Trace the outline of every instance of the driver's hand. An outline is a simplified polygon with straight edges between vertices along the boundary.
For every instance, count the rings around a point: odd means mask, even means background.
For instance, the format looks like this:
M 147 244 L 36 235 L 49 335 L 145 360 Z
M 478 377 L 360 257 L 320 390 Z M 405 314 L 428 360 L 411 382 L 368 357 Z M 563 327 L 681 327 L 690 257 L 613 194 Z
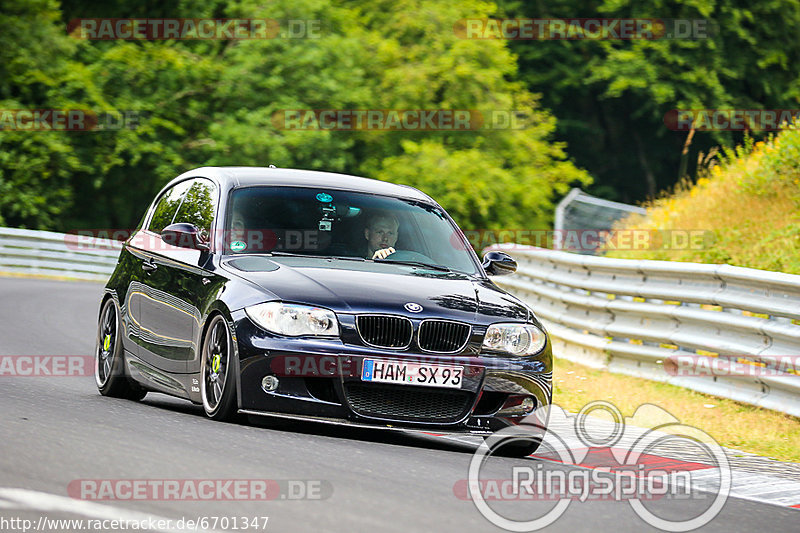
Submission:
M 372 259 L 375 260 L 379 260 L 384 259 L 397 251 L 392 247 L 388 247 L 390 248 L 386 248 L 378 250 L 374 253 Z

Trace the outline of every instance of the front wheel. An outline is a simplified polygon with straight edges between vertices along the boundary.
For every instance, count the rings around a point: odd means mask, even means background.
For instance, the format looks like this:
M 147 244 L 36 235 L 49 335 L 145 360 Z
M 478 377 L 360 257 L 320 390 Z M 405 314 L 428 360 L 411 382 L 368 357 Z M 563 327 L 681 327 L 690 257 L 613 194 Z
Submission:
M 537 451 L 541 444 L 541 438 L 521 438 L 517 437 L 506 441 L 501 441 L 491 446 L 492 454 L 497 456 L 521 458 L 527 457 Z
M 119 311 L 113 299 L 109 297 L 103 305 L 100 315 L 96 345 L 96 360 L 97 366 L 95 374 L 96 382 L 99 392 L 105 396 L 130 399 L 137 401 L 143 399 L 147 391 L 130 382 L 124 374 L 122 353 L 123 349 L 120 334 L 121 329 Z
M 238 409 L 236 395 L 236 389 L 233 360 L 233 344 L 230 332 L 225 318 L 220 315 L 215 315 L 209 324 L 202 347 L 201 386 L 201 393 L 204 410 L 208 417 L 215 420 L 231 420 L 236 414 Z

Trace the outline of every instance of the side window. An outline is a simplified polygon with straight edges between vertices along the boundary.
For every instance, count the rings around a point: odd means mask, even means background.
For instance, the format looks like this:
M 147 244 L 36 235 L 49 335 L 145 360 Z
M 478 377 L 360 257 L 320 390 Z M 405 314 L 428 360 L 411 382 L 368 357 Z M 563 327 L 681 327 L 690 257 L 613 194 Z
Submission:
M 191 185 L 193 180 L 187 180 L 177 184 L 165 193 L 158 202 L 148 227 L 149 230 L 155 233 L 160 234 L 165 227 L 171 224 L 181 203 L 184 194 Z
M 190 223 L 196 226 L 207 235 L 209 236 L 213 220 L 216 205 L 215 198 L 215 187 L 213 183 L 204 179 L 192 180 L 192 185 L 188 190 L 174 218 L 173 223 Z

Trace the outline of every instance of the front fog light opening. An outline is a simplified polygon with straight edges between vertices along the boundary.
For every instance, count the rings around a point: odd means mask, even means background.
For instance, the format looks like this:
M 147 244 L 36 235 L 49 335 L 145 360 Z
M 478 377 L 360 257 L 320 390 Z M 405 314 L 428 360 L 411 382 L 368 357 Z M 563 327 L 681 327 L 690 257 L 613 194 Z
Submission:
M 262 389 L 266 392 L 273 392 L 278 389 L 279 385 L 279 381 L 277 377 L 270 375 L 268 375 L 263 378 L 261 383 Z
M 506 401 L 501 409 L 497 414 L 499 416 L 524 416 L 530 414 L 535 410 L 537 402 L 533 396 L 512 396 Z

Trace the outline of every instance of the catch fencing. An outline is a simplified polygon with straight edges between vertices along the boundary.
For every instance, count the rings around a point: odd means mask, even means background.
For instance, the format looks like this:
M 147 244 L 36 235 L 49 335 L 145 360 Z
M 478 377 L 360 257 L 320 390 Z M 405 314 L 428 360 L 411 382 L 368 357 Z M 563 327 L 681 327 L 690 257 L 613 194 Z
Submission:
M 558 204 L 555 210 L 554 230 L 558 233 L 568 230 L 611 230 L 617 221 L 632 214 L 645 214 L 646 210 L 640 207 L 595 197 L 583 192 L 578 188 L 573 188 Z M 584 254 L 596 254 L 599 247 L 584 247 L 576 252 Z M 558 248 L 562 241 L 556 240 L 553 247 Z

